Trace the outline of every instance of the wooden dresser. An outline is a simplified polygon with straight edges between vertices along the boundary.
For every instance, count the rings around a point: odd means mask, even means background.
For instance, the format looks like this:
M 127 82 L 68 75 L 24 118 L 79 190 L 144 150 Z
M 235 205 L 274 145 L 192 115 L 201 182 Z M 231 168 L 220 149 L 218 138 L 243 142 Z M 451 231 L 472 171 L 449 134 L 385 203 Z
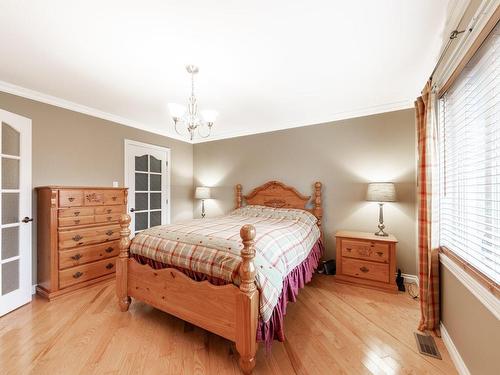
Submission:
M 347 231 L 340 231 L 336 233 L 336 275 L 335 277 L 337 281 L 355 284 L 362 286 L 375 288 L 393 292 L 397 292 L 398 288 L 395 282 L 396 272 L 396 245 L 398 241 L 393 235 L 385 236 L 387 237 L 377 236 L 372 233 Z
M 114 277 L 116 258 L 119 252 L 118 245 L 120 228 L 118 223 L 120 215 L 126 211 L 127 193 L 126 188 L 101 188 L 49 186 L 37 188 L 37 224 L 38 280 L 37 293 L 49 299 L 65 294 L 98 282 Z

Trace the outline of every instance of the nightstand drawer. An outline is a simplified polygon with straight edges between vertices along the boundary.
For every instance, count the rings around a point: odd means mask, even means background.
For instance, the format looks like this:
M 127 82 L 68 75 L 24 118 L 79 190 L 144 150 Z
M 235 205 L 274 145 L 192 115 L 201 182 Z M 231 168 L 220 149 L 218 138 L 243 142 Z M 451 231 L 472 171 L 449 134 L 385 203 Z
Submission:
M 388 263 L 389 257 L 389 246 L 388 244 L 371 241 L 361 241 L 342 239 L 342 256 L 352 258 L 368 260 L 379 262 Z
M 389 266 L 386 264 L 357 260 L 355 259 L 344 258 L 342 260 L 342 270 L 343 274 L 355 277 L 378 281 L 388 283 L 389 281 Z

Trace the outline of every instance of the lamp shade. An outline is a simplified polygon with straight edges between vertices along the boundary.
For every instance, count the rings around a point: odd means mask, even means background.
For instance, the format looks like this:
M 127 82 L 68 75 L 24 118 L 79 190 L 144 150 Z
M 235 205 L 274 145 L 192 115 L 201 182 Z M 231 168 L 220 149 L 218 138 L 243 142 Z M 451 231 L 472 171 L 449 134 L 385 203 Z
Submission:
M 209 187 L 196 187 L 195 194 L 195 198 L 198 199 L 210 199 L 211 197 L 211 192 Z
M 367 201 L 386 202 L 392 202 L 396 201 L 396 194 L 395 187 L 394 183 L 388 182 L 378 182 L 374 183 L 369 183 L 368 186 L 366 198 Z

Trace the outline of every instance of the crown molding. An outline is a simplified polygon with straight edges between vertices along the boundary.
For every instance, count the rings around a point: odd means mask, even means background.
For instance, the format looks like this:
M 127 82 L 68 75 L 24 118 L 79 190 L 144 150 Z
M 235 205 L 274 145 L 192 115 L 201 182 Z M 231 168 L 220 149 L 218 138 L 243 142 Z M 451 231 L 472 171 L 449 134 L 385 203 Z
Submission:
M 147 125 L 137 121 L 128 119 L 117 115 L 106 112 L 70 101 L 54 96 L 3 81 L 0 80 L 0 91 L 47 104 L 102 119 L 112 122 L 163 136 L 188 143 L 193 143 L 181 136 L 167 132 L 160 131 L 152 129 Z M 150 124 L 151 127 L 155 128 L 156 126 Z
M 290 126 L 280 126 L 263 128 L 255 130 L 250 130 L 230 131 L 216 134 L 208 139 L 196 139 L 192 141 L 181 136 L 164 131 L 155 130 L 153 124 L 148 125 L 113 114 L 67 100 L 0 80 L 0 91 L 47 104 L 84 114 L 134 128 L 191 144 L 196 144 L 225 139 L 264 133 L 307 126 L 312 126 L 342 120 L 359 117 L 406 109 L 413 107 L 413 101 L 406 100 L 373 106 L 347 111 L 339 112 L 326 119 L 310 124 L 297 124 Z
M 412 108 L 414 107 L 413 101 L 407 100 L 406 100 L 384 104 L 348 111 L 339 112 L 326 119 L 315 122 L 311 124 L 297 124 L 289 126 L 281 126 L 273 127 L 269 126 L 264 128 L 251 131 L 250 130 L 225 132 L 216 134 L 208 139 L 197 139 L 193 140 L 193 144 L 197 144 L 214 141 L 225 139 L 252 135 L 296 128 L 301 127 L 319 125 L 332 122 L 337 121 L 366 116 L 401 110 Z

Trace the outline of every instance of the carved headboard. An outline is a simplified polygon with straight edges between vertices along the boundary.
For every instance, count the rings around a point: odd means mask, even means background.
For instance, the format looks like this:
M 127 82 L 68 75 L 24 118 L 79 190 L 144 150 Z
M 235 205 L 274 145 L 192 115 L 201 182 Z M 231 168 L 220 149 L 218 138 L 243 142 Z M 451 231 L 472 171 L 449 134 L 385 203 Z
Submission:
M 243 198 L 247 204 L 254 205 L 260 205 L 277 208 L 293 208 L 302 209 L 311 212 L 318 220 L 318 225 L 321 231 L 322 209 L 321 202 L 321 182 L 315 182 L 314 187 L 314 197 L 312 203 L 312 208 L 306 208 L 307 204 L 311 200 L 311 196 L 305 196 L 298 192 L 295 188 L 286 185 L 278 181 L 270 181 L 254 189 L 247 195 L 242 195 L 242 184 L 236 185 L 236 208 L 243 207 Z

